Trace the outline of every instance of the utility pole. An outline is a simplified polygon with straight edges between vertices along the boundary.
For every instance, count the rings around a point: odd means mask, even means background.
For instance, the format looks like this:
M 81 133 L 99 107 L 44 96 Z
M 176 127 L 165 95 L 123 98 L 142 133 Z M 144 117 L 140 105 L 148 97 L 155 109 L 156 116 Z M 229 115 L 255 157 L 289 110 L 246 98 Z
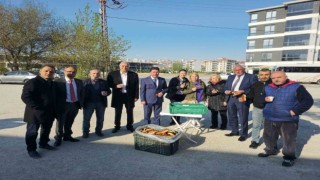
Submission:
M 104 55 L 106 55 L 106 68 L 107 72 L 110 72 L 112 70 L 111 67 L 111 58 L 110 53 L 111 55 L 109 40 L 108 32 L 107 15 L 107 10 L 106 12 L 107 7 L 111 9 L 122 9 L 126 7 L 123 3 L 117 0 L 99 0 L 100 6 L 100 12 L 99 12 L 101 19 L 102 38 L 102 50 Z M 103 43 L 106 42 L 106 44 Z

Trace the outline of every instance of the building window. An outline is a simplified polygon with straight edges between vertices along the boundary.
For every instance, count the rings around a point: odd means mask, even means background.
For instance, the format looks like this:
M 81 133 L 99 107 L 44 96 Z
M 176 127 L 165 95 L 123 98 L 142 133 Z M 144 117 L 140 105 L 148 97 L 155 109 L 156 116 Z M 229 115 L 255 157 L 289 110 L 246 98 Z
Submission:
M 272 59 L 272 53 L 262 53 L 262 57 L 261 60 L 264 61 L 271 61 Z
M 251 24 L 253 22 L 257 22 L 258 16 L 258 14 L 251 14 L 250 20 Z
M 287 16 L 293 16 L 305 14 L 311 14 L 313 11 L 313 2 L 303 2 L 305 3 L 300 3 L 289 5 L 288 6 L 288 11 Z
M 275 10 L 273 11 L 268 11 L 266 14 L 266 21 L 275 20 L 276 18 L 276 11 Z
M 311 29 L 311 25 L 312 19 L 310 18 L 306 19 L 295 20 L 287 21 L 286 26 L 286 31 L 294 31 L 305 30 L 309 30 Z
M 274 34 L 275 30 L 275 25 L 269 25 L 265 26 L 265 34 Z
M 254 49 L 255 47 L 255 41 L 248 41 L 248 49 Z
M 263 48 L 272 48 L 273 46 L 273 39 L 267 39 L 263 40 Z
M 307 59 L 308 50 L 289 50 L 287 51 L 283 51 L 282 60 L 283 61 L 306 61 Z
M 254 54 L 252 53 L 247 53 L 246 56 L 246 62 L 253 62 L 254 60 Z
M 300 34 L 302 35 L 297 35 L 285 36 L 284 41 L 284 46 L 300 46 L 309 45 L 310 34 Z
M 249 35 L 256 35 L 257 28 L 255 27 L 251 27 L 250 30 Z

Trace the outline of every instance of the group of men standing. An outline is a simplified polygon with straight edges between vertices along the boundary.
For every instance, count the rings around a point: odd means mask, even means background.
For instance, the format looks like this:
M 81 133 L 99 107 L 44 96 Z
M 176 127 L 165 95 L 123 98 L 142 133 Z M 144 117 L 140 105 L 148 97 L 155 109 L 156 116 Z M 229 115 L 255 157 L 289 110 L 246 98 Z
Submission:
M 241 136 L 237 139 L 240 141 L 245 141 L 248 136 L 248 118 L 250 105 L 253 101 L 252 124 L 252 140 L 249 148 L 257 148 L 260 144 L 260 130 L 262 126 L 264 126 L 263 139 L 266 146 L 265 153 L 259 153 L 258 157 L 266 157 L 277 154 L 279 150 L 278 149 L 277 142 L 280 136 L 282 137 L 283 145 L 282 153 L 284 154 L 282 165 L 288 167 L 293 166 L 295 158 L 296 141 L 299 119 L 299 115 L 300 115 L 310 109 L 313 104 L 313 99 L 309 92 L 301 85 L 288 79 L 284 71 L 276 71 L 272 73 L 269 69 L 261 69 L 258 74 L 259 82 L 256 76 L 246 73 L 241 65 L 234 68 L 234 74 L 228 77 L 225 88 L 226 99 L 225 104 L 227 107 L 229 122 L 232 131 L 225 136 Z M 239 123 L 241 127 L 239 130 Z
M 100 69 L 92 69 L 89 74 L 90 78 L 83 80 L 75 78 L 76 74 L 76 68 L 72 66 L 68 66 L 64 68 L 64 77 L 54 80 L 54 74 L 55 68 L 50 65 L 45 65 L 40 69 L 39 74 L 36 78 L 30 80 L 24 85 L 21 99 L 26 105 L 24 120 L 27 124 L 27 130 L 25 139 L 29 156 L 33 158 L 39 158 L 41 157 L 37 150 L 37 145 L 36 141 L 39 129 L 41 126 L 39 148 L 50 150 L 56 150 L 56 147 L 61 145 L 63 141 L 77 142 L 80 140 L 72 137 L 72 126 L 80 108 L 83 108 L 83 123 L 82 127 L 83 133 L 83 138 L 88 138 L 90 130 L 90 120 L 95 110 L 96 114 L 96 123 L 95 134 L 101 137 L 105 135 L 102 133 L 105 109 L 107 106 L 107 98 L 111 93 L 111 88 L 113 93 L 111 106 L 115 108 L 115 127 L 111 133 L 116 133 L 120 128 L 120 122 L 123 104 L 126 108 L 127 112 L 127 130 L 133 133 L 133 111 L 134 105 L 139 97 L 139 81 L 138 76 L 135 72 L 128 71 L 129 67 L 127 62 L 121 62 L 119 66 L 121 70 L 110 72 L 106 80 L 100 79 Z M 49 135 L 55 118 L 57 119 L 54 146 L 49 145 Z
M 55 141 L 54 146 L 60 146 L 63 141 L 77 142 L 79 140 L 72 137 L 72 125 L 79 109 L 83 108 L 83 138 L 89 138 L 90 120 L 95 110 L 97 119 L 95 131 L 96 136 L 105 136 L 102 132 L 105 109 L 107 105 L 107 97 L 112 93 L 112 100 L 111 105 L 115 110 L 115 116 L 113 133 L 119 132 L 121 125 L 121 116 L 124 105 L 127 113 L 127 131 L 134 132 L 133 124 L 134 120 L 133 111 L 136 102 L 140 96 L 144 111 L 144 124 L 160 124 L 160 114 L 162 110 L 163 96 L 167 93 L 167 98 L 172 102 L 178 102 L 183 100 L 182 91 L 188 81 L 185 77 L 187 72 L 183 70 L 179 71 L 179 76 L 171 79 L 168 87 L 165 78 L 159 77 L 159 67 L 150 68 L 150 76 L 142 79 L 139 92 L 139 81 L 138 74 L 129 70 L 129 64 L 125 62 L 120 62 L 119 70 L 108 73 L 107 81 L 100 79 L 100 70 L 92 69 L 89 74 L 90 78 L 83 81 L 75 78 L 77 68 L 69 66 L 64 69 L 64 77 L 53 81 L 54 67 L 47 65 L 41 68 L 37 77 L 28 81 L 23 88 L 22 99 L 26 106 L 24 121 L 27 121 L 26 143 L 29 156 L 33 158 L 41 158 L 37 150 L 36 138 L 41 125 L 39 148 L 50 150 L 56 150 L 56 148 L 48 144 L 50 131 L 55 118 L 57 119 Z M 313 104 L 313 98 L 305 88 L 301 85 L 289 80 L 284 72 L 278 71 L 272 73 L 267 69 L 260 70 L 258 76 L 246 73 L 244 67 L 237 65 L 234 69 L 234 75 L 229 76 L 225 85 L 225 91 L 226 97 L 223 105 L 227 106 L 228 120 L 232 131 L 225 136 L 239 136 L 238 141 L 245 141 L 248 137 L 248 120 L 250 103 L 254 105 L 252 116 L 253 122 L 251 148 L 257 148 L 260 144 L 260 130 L 264 123 L 263 139 L 266 145 L 265 152 L 257 155 L 261 157 L 267 157 L 278 153 L 277 142 L 280 135 L 282 136 L 284 157 L 283 166 L 292 166 L 295 158 L 296 139 L 299 119 L 299 115 L 308 110 Z M 154 114 L 154 119 L 151 123 L 152 110 Z M 175 117 L 179 123 L 179 118 Z

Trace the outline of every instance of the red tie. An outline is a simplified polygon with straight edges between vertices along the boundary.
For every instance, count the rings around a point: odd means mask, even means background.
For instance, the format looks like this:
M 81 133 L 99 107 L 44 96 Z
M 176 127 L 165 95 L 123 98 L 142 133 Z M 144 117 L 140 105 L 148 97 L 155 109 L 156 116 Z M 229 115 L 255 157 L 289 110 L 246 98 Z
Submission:
M 70 80 L 70 85 L 69 83 L 70 89 L 70 94 L 71 102 L 75 102 L 76 100 L 75 93 L 73 85 L 72 80 Z

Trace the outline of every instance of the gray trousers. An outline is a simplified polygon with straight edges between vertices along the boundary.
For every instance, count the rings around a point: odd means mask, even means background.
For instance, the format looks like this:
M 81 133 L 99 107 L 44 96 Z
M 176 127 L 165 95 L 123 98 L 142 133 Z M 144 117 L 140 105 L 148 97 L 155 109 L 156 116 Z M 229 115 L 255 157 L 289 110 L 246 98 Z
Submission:
M 264 130 L 263 134 L 264 142 L 266 146 L 265 150 L 267 154 L 276 154 L 278 151 L 277 144 L 278 138 L 279 140 L 279 134 L 282 138 L 283 142 L 283 147 L 282 152 L 284 156 L 283 158 L 286 159 L 293 160 L 295 159 L 296 141 L 298 126 L 298 122 L 273 122 L 265 119 L 264 124 Z

